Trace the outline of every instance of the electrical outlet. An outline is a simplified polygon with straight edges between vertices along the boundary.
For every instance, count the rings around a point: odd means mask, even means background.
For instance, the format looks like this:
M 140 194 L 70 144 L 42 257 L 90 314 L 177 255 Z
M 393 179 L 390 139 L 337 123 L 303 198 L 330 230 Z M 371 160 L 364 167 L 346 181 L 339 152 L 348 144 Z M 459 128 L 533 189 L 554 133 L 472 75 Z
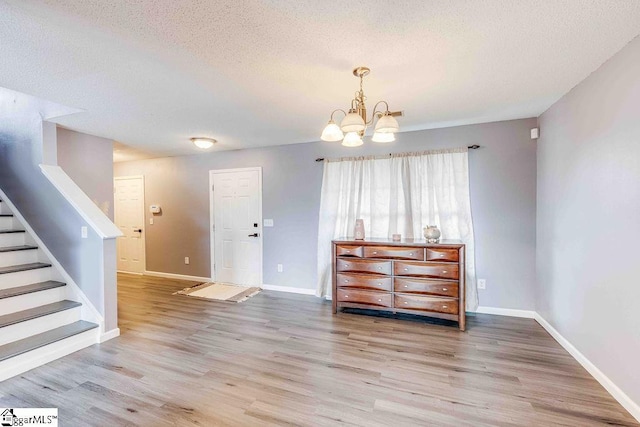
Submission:
M 191 264 L 190 263 L 190 259 L 189 257 L 185 257 L 184 259 L 184 263 L 187 265 Z
M 486 289 L 486 279 L 478 279 L 477 281 L 478 289 Z
M 88 227 L 84 226 L 82 226 L 81 229 L 81 237 L 85 239 L 88 238 Z
M 274 222 L 273 219 L 264 219 L 263 222 L 263 226 L 266 227 L 272 227 L 274 226 Z
M 277 271 L 280 273 L 284 272 L 283 271 L 283 264 L 278 264 L 277 267 Z

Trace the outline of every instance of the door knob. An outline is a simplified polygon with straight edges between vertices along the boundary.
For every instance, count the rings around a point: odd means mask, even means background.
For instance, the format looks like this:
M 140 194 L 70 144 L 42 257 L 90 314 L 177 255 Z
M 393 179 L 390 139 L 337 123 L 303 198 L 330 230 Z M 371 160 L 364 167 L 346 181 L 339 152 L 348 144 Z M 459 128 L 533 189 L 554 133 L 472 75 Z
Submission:
M 142 233 L 143 230 L 141 229 L 135 229 L 134 232 Z
M 252 233 L 254 234 L 249 234 L 248 237 L 259 237 L 259 233 Z

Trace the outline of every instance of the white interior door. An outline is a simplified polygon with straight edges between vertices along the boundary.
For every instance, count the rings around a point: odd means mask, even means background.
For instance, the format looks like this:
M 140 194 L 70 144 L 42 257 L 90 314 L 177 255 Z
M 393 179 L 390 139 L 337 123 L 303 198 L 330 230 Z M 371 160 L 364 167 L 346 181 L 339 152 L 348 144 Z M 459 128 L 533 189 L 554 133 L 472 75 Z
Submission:
M 141 175 L 134 177 L 119 177 L 114 179 L 115 201 L 115 223 L 124 235 L 117 238 L 117 249 L 118 271 L 142 274 L 145 270 L 145 244 L 144 227 L 145 223 L 144 212 L 144 179 Z
M 216 171 L 210 171 L 210 179 L 212 191 L 211 197 L 212 249 L 212 275 L 216 281 L 251 286 L 262 286 L 262 189 L 261 168 L 248 168 Z

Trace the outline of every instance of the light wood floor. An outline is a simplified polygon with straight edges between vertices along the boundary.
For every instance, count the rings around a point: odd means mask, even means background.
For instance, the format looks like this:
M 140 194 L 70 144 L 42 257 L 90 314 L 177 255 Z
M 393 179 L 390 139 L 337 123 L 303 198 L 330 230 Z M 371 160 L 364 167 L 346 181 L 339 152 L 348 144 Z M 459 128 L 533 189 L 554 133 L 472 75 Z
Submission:
M 119 314 L 122 337 L 81 351 L 0 384 L 0 407 L 59 407 L 61 426 L 139 426 L 292 425 L 326 426 L 342 424 L 368 426 L 552 426 L 638 425 L 627 412 L 533 320 L 483 315 L 469 317 L 468 331 L 462 334 L 455 327 L 343 313 L 332 316 L 330 304 L 313 297 L 265 291 L 243 303 L 217 303 L 170 294 L 186 286 L 188 282 L 122 275 L 119 279 Z

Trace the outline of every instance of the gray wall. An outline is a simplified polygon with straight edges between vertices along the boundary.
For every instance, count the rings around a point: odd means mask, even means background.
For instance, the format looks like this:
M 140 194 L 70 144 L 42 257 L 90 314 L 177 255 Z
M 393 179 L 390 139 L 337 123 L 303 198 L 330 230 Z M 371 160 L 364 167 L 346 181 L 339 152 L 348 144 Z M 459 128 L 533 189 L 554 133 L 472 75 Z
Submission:
M 31 97 L 15 94 L 19 102 L 2 102 L 0 110 L 0 187 L 17 208 L 36 233 L 101 314 L 105 317 L 105 330 L 117 327 L 116 306 L 113 301 L 105 303 L 105 293 L 114 294 L 116 285 L 106 291 L 102 286 L 104 279 L 103 241 L 89 226 L 88 239 L 81 239 L 81 226 L 88 226 L 84 220 L 42 173 L 39 166 L 43 161 L 43 122 L 39 111 L 31 107 Z M 55 139 L 47 142 L 55 145 Z M 56 126 L 45 122 L 46 126 Z
M 85 193 L 113 221 L 114 217 L 113 206 L 113 141 L 111 140 L 57 127 L 57 158 L 58 164 Z
M 541 138 L 538 143 L 537 275 L 538 279 L 536 310 L 544 318 L 617 385 L 636 402 L 640 404 L 640 370 L 637 365 L 640 354 L 640 268 L 638 244 L 640 240 L 640 37 L 636 39 L 565 96 L 540 117 Z
M 315 158 L 411 151 L 479 144 L 483 148 L 470 152 L 471 202 L 475 228 L 477 269 L 478 277 L 487 279 L 487 290 L 480 292 L 480 305 L 530 310 L 534 308 L 535 264 L 535 222 L 536 166 L 535 143 L 529 138 L 529 130 L 536 126 L 536 118 L 404 133 L 398 135 L 398 141 L 391 144 L 376 144 L 368 141 L 361 148 L 347 149 L 336 143 L 320 142 L 119 163 L 115 163 L 115 176 L 144 175 L 146 204 L 161 204 L 163 209 L 163 216 L 156 217 L 154 225 L 148 225 L 149 212 L 147 208 L 146 244 L 147 270 L 197 276 L 210 276 L 208 170 L 218 169 L 263 166 L 263 217 L 274 219 L 275 227 L 264 229 L 264 280 L 266 284 L 313 289 L 316 285 L 317 233 L 322 173 L 322 164 L 314 162 Z M 284 273 L 277 273 L 277 263 L 284 264 Z M 182 263 L 185 256 L 192 258 L 190 266 Z

